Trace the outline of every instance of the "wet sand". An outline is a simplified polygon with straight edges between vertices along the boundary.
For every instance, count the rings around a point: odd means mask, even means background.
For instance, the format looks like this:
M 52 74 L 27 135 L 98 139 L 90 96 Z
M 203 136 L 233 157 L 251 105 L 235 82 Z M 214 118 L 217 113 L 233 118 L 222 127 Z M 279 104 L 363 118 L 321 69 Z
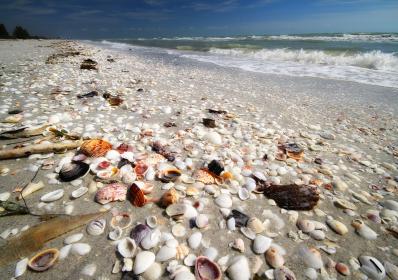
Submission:
M 397 136 L 398 89 L 316 78 L 302 78 L 251 73 L 188 60 L 179 61 L 145 56 L 133 51 L 126 53 L 103 49 L 82 42 L 48 41 L 0 41 L 1 74 L 0 79 L 1 119 L 8 117 L 7 111 L 17 108 L 23 109 L 23 124 L 31 126 L 47 122 L 87 138 L 106 138 L 112 143 L 128 142 L 138 151 L 149 151 L 149 142 L 160 139 L 178 151 L 178 157 L 183 161 L 188 157 L 193 158 L 195 170 L 215 158 L 222 160 L 226 166 L 237 167 L 230 152 L 237 153 L 252 170 L 263 172 L 267 178 L 278 184 L 307 183 L 313 179 L 320 179 L 321 200 L 315 211 L 299 212 L 298 218 L 314 220 L 325 223 L 327 215 L 344 223 L 350 231 L 344 236 L 337 235 L 329 227 L 324 240 L 317 241 L 303 233 L 296 241 L 289 232 L 297 233 L 298 229 L 294 222 L 289 222 L 290 215 L 262 195 L 253 195 L 252 199 L 242 201 L 233 193 L 233 208 L 264 221 L 269 210 L 285 223 L 280 229 L 269 229 L 278 233 L 272 240 L 286 250 L 285 265 L 295 273 L 297 279 L 305 279 L 306 268 L 298 252 L 299 246 L 336 246 L 336 253 L 330 255 L 320 250 L 325 264 L 330 260 L 347 264 L 351 270 L 351 276 L 343 277 L 332 268 L 321 270 L 333 279 L 361 279 L 360 272 L 349 264 L 350 260 L 366 255 L 397 264 L 398 241 L 384 229 L 397 223 L 393 212 L 391 224 L 371 222 L 366 216 L 368 210 L 382 211 L 381 203 L 386 200 L 397 200 Z M 83 227 L 48 243 L 46 247 L 62 248 L 64 237 L 81 231 L 85 235 L 82 241 L 91 245 L 91 253 L 81 257 L 70 255 L 46 272 L 40 273 L 27 272 L 19 279 L 120 279 L 122 274 L 111 274 L 113 263 L 117 258 L 115 246 L 107 238 L 109 225 L 101 236 L 89 236 Z M 199 197 L 186 199 L 190 201 L 201 200 L 206 206 L 202 212 L 208 215 L 211 224 L 202 231 L 204 238 L 203 246 L 189 253 L 202 254 L 206 246 L 218 249 L 217 260 L 223 256 L 240 254 L 227 245 L 236 238 L 243 238 L 246 249 L 244 255 L 249 258 L 255 255 L 251 250 L 252 241 L 242 235 L 239 230 L 231 231 L 225 228 L 225 222 L 209 191 L 201 191 Z M 41 159 L 32 157 L 18 160 L 3 160 L 0 164 L 10 170 L 0 178 L 0 193 L 8 192 L 30 181 Z M 36 181 L 43 180 L 46 188 L 29 196 L 26 201 L 32 211 L 44 213 L 46 207 L 38 208 L 40 197 L 45 193 L 60 188 L 65 190 L 64 198 L 55 202 L 49 212 L 62 213 L 70 200 L 70 193 L 78 187 L 67 183 L 49 184 L 48 176 L 65 154 L 51 156 L 55 161 L 52 169 L 39 171 Z M 112 207 L 132 213 L 134 224 L 143 223 L 146 216 L 155 215 L 165 224 L 160 227 L 162 232 L 170 231 L 170 223 L 161 208 L 151 203 L 138 209 L 126 201 L 112 203 Z M 302 163 L 285 163 L 275 159 L 278 143 L 286 141 L 299 143 L 304 149 L 305 156 Z M 97 211 L 102 207 L 94 201 L 94 193 L 88 193 L 73 202 L 73 215 Z M 6 230 L 35 224 L 37 220 L 29 216 L 0 217 L 0 233 Z M 358 235 L 350 224 L 359 217 L 378 234 L 377 240 L 368 240 Z M 336 197 L 355 203 L 358 209 L 349 215 L 332 203 Z M 72 47 L 82 54 L 58 59 L 52 64 L 45 64 L 51 54 L 64 52 Z M 105 92 L 122 97 L 125 101 L 120 107 L 110 107 L 101 96 Z M 202 135 L 212 130 L 222 135 L 222 145 L 208 144 Z M 98 62 L 99 71 L 79 70 L 80 63 L 88 57 Z M 325 186 L 336 181 L 340 177 L 348 186 L 348 190 L 328 190 Z M 95 263 L 98 267 L 93 277 L 84 276 L 80 273 L 85 264 Z M 14 274 L 15 264 L 0 269 L 0 279 L 10 279 Z M 214 129 L 205 128 L 201 123 L 203 117 L 215 118 L 218 127 Z M 154 181 L 155 189 L 151 196 L 158 197 L 164 192 L 161 181 Z M 78 100 L 77 95 L 92 91 L 98 91 L 100 96 Z M 208 113 L 207 109 L 227 110 L 231 118 Z M 258 255 L 263 262 L 258 274 L 272 268 L 266 263 L 263 255 Z M 352 191 L 369 199 L 370 206 L 354 197 Z M 186 236 L 177 238 L 181 244 L 197 229 L 188 229 Z M 3 148 L 10 148 L 17 140 L 2 140 Z M 81 185 L 88 185 L 94 179 L 92 174 L 83 178 Z M 176 122 L 176 127 L 163 127 L 164 122 Z M 7 130 L 13 125 L 1 123 L 1 131 Z M 322 158 L 323 165 L 314 163 L 314 158 Z M 378 191 L 371 189 L 370 184 L 381 187 Z M 184 143 L 184 139 L 192 139 L 193 144 Z M 144 131 L 152 131 L 144 137 L 140 136 Z M 197 154 L 183 146 L 192 146 Z M 268 155 L 267 161 L 261 160 L 264 154 Z M 162 279 L 170 279 L 166 271 Z M 192 170 L 184 170 L 190 176 Z M 108 223 L 112 214 L 107 214 Z M 320 137 L 327 134 L 334 137 Z M 188 228 L 188 220 L 183 223 Z M 10 200 L 15 201 L 12 193 Z M 156 254 L 158 247 L 152 250 Z

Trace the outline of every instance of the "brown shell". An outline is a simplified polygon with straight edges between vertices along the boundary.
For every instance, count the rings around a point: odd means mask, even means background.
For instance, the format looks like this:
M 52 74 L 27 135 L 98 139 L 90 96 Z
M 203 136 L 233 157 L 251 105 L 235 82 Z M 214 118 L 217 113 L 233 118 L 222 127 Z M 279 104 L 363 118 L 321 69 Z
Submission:
M 264 192 L 265 196 L 275 201 L 279 207 L 289 210 L 312 210 L 316 206 L 318 202 L 320 197 L 318 188 L 314 186 L 304 185 L 299 185 L 292 184 L 288 185 L 272 185 L 265 188 Z
M 217 264 L 206 257 L 202 256 L 198 256 L 195 261 L 195 275 L 196 279 L 201 280 L 218 280 L 222 279 L 222 273 L 220 268 Z
M 58 258 L 60 253 L 58 249 L 54 248 L 50 248 L 52 249 L 47 249 L 38 253 L 33 257 L 29 260 L 28 265 L 32 270 L 42 272 L 40 271 L 44 271 L 48 269 L 54 265 Z
M 301 161 L 304 155 L 304 152 L 303 151 L 299 152 L 293 152 L 287 151 L 286 154 L 289 158 L 295 159 L 297 161 Z
M 163 194 L 160 200 L 160 203 L 162 207 L 167 207 L 172 204 L 174 204 L 178 202 L 179 196 L 177 192 L 174 188 L 172 188 Z
M 145 197 L 144 193 L 136 184 L 132 184 L 130 188 L 130 201 L 134 206 L 141 207 L 145 205 L 147 201 L 146 197 Z
M 104 140 L 98 139 L 92 139 L 94 140 L 90 140 L 84 141 L 80 148 L 80 151 L 84 153 L 86 155 L 90 157 L 100 157 L 105 155 L 108 151 L 112 149 L 112 145 L 108 142 Z

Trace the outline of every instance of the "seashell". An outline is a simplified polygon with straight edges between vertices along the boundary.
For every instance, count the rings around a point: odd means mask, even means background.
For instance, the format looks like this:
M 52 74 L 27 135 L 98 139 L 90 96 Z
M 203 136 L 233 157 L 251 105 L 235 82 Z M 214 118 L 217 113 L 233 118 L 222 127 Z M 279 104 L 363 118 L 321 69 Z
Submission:
M 17 278 L 21 276 L 25 273 L 28 266 L 28 262 L 29 262 L 28 258 L 23 258 L 25 259 L 20 260 L 16 265 L 15 271 L 14 278 Z
M 318 202 L 320 197 L 318 188 L 313 186 L 305 185 L 298 185 L 293 184 L 289 185 L 276 185 L 266 186 L 264 190 L 264 194 L 267 198 L 272 199 L 276 202 L 279 207 L 288 210 L 312 210 L 316 206 Z M 259 183 L 257 180 L 257 185 L 266 184 L 265 182 Z
M 272 248 L 268 249 L 265 255 L 266 260 L 269 265 L 274 268 L 279 268 L 283 266 L 285 261 L 284 260 L 283 256 L 280 254 L 278 252 L 275 248 Z
M 181 224 L 179 223 L 175 225 L 172 228 L 172 234 L 177 237 L 181 237 L 185 235 L 186 234 L 186 230 L 184 226 Z
M 384 264 L 385 269 L 388 276 L 393 280 L 397 280 L 398 278 L 398 267 L 395 265 L 387 261 L 385 261 Z
M 245 188 L 240 188 L 238 191 L 238 197 L 242 200 L 244 200 L 242 201 L 246 200 L 250 198 L 250 192 Z
M 29 195 L 43 188 L 44 188 L 44 183 L 41 181 L 40 181 L 36 183 L 29 183 L 22 191 L 18 196 L 17 199 L 19 200 L 23 198 L 21 197 L 25 198 Z M 4 194 L 5 194 L 6 197 L 8 193 L 3 193 L 3 197 L 0 201 L 7 201 L 9 196 L 5 199 Z
M 132 204 L 137 207 L 143 207 L 147 202 L 147 200 L 144 193 L 137 185 L 138 184 L 133 183 L 130 188 L 130 199 L 129 199 Z
M 221 193 L 215 200 L 215 204 L 216 202 L 217 206 L 224 208 L 231 208 L 232 206 L 232 200 L 229 194 Z
M 89 244 L 83 243 L 74 243 L 73 245 L 72 243 L 71 252 L 73 253 L 82 256 L 88 254 L 91 250 L 91 246 Z
M 249 261 L 251 270 L 252 275 L 257 274 L 257 273 L 263 265 L 263 262 L 261 258 L 255 255 L 255 256 L 250 257 Z
M 156 216 L 150 216 L 146 218 L 146 223 L 151 229 L 152 227 L 152 229 L 157 227 L 158 221 Z
M 127 188 L 128 187 L 123 184 L 119 183 L 112 183 L 98 190 L 95 196 L 95 201 L 101 204 L 106 204 L 110 202 L 117 201 L 122 201 L 126 200 Z
M 314 280 L 318 278 L 318 275 L 316 270 L 312 268 L 308 268 L 304 270 L 304 275 L 309 279 Z
M 222 279 L 222 273 L 220 267 L 214 262 L 207 258 L 203 256 L 200 256 L 196 258 L 195 263 L 195 276 L 197 280 L 218 280 Z
M 297 226 L 301 231 L 305 233 L 309 233 L 314 230 L 315 230 L 315 225 L 312 221 L 304 219 L 301 219 L 297 221 Z
M 241 227 L 240 230 L 243 235 L 249 239 L 254 240 L 256 238 L 256 234 L 249 228 L 245 227 Z
M 397 211 L 398 211 L 398 202 L 393 200 L 386 200 L 381 203 L 382 206 L 390 210 Z
M 200 214 L 196 217 L 195 222 L 196 226 L 201 229 L 202 228 L 204 228 L 208 226 L 209 222 L 207 215 L 203 214 Z
M 232 217 L 228 219 L 227 222 L 227 227 L 229 230 L 234 231 L 236 228 L 235 219 Z
M 193 175 L 193 179 L 206 185 L 209 185 L 217 183 L 215 178 L 208 170 L 204 169 L 198 169 L 200 170 L 196 170 Z
M 130 258 L 134 257 L 136 249 L 136 244 L 134 240 L 128 237 L 126 237 L 119 242 L 117 246 L 117 249 L 121 256 L 122 256 L 125 258 Z
M 336 198 L 334 201 L 334 205 L 339 208 L 345 209 L 356 210 L 357 208 L 355 204 L 348 201 Z
M 166 209 L 166 214 L 170 217 L 174 218 L 175 219 L 182 218 L 185 214 L 187 210 L 187 206 L 184 204 L 170 204 Z
M 130 258 L 124 258 L 123 261 L 123 268 L 122 266 L 121 271 L 125 272 L 129 272 L 133 270 L 133 260 Z
M 176 275 L 175 273 L 174 280 L 196 280 L 195 275 L 193 275 L 190 271 L 186 270 L 182 271 L 179 271 Z
M 138 275 L 144 273 L 155 261 L 155 254 L 149 251 L 140 251 L 135 258 L 133 270 L 134 272 L 134 274 Z
M 246 227 L 247 223 L 249 219 L 249 217 L 245 214 L 235 209 L 234 209 L 230 212 L 232 213 L 231 216 L 235 219 L 235 223 L 236 227 Z
M 81 272 L 82 275 L 83 273 L 83 275 L 91 277 L 94 276 L 95 272 L 96 272 L 97 266 L 96 264 L 86 264 L 88 265 L 84 266 Z
M 340 273 L 341 275 L 348 276 L 351 274 L 350 271 L 349 267 L 343 263 L 337 263 L 335 266 L 336 271 Z
M 123 233 L 122 229 L 118 227 L 116 227 L 111 231 L 110 231 L 108 235 L 109 239 L 115 241 L 120 239 Z
M 149 165 L 142 161 L 138 161 L 140 162 L 137 162 L 134 168 L 134 171 L 137 176 L 138 179 L 143 179 L 147 171 L 148 171 Z
M 166 245 L 167 246 L 162 246 L 158 252 L 157 251 L 156 257 L 156 261 L 163 262 L 173 258 L 176 256 L 177 251 L 176 247 L 170 247 Z
M 165 192 L 160 199 L 160 205 L 165 208 L 172 204 L 174 204 L 178 202 L 180 196 L 174 188 L 171 188 L 171 189 Z
M 294 273 L 288 268 L 284 266 L 283 267 L 277 268 L 274 271 L 274 279 L 277 280 L 296 280 L 296 277 Z
M 106 220 L 104 219 L 98 219 L 100 220 L 95 220 L 90 222 L 87 226 L 86 230 L 88 234 L 95 236 L 100 235 L 104 232 L 106 225 Z
M 218 250 L 217 249 L 213 247 L 210 247 L 208 248 L 204 251 L 203 256 L 204 256 L 213 261 L 214 261 L 218 254 Z
M 140 188 L 143 192 L 145 194 L 149 194 L 153 191 L 154 187 L 154 185 L 148 182 L 137 181 L 133 183 Z
M 105 155 L 108 151 L 112 149 L 112 145 L 108 142 L 103 140 L 97 139 L 93 139 L 95 140 L 90 140 L 84 141 L 80 148 L 80 151 L 86 155 L 90 157 L 100 157 Z
M 59 258 L 61 260 L 63 260 L 67 258 L 71 250 L 72 246 L 72 244 L 67 244 L 69 245 L 64 246 L 60 249 L 60 253 Z
M 360 270 L 371 279 L 380 280 L 385 278 L 386 276 L 386 272 L 384 267 L 380 262 L 380 261 L 373 257 L 367 256 L 359 256 L 359 261 L 361 265 Z
M 329 227 L 335 232 L 341 235 L 348 233 L 348 228 L 342 223 L 336 220 L 332 219 L 327 219 L 326 222 Z
M 192 249 L 196 249 L 200 246 L 202 239 L 202 233 L 200 232 L 194 232 L 188 239 L 188 244 Z
M 247 223 L 247 228 L 251 229 L 254 233 L 258 234 L 263 232 L 265 230 L 265 226 L 264 225 L 258 218 L 254 217 L 252 218 L 250 218 Z
M 309 233 L 312 238 L 316 240 L 324 240 L 326 237 L 325 233 L 323 231 L 319 230 L 314 230 Z
M 51 248 L 40 252 L 30 259 L 28 263 L 29 268 L 35 271 L 40 271 L 38 272 L 44 271 L 48 269 L 54 265 L 57 260 L 59 256 L 59 250 L 55 248 Z
M 83 238 L 83 234 L 81 233 L 78 233 L 71 235 L 66 238 L 65 237 L 64 244 L 68 245 L 69 244 L 75 243 L 79 241 Z
M 303 260 L 306 265 L 311 268 L 318 269 L 322 268 L 323 267 L 323 263 L 322 258 L 320 253 L 317 249 L 313 248 L 309 248 L 305 246 L 300 246 L 299 249 L 299 254 Z
M 253 243 L 252 248 L 254 253 L 258 254 L 262 254 L 266 252 L 270 247 L 272 242 L 272 239 L 264 236 L 262 235 L 257 235 L 254 240 Z
M 171 168 L 169 169 L 165 169 L 160 172 L 159 172 L 158 176 L 159 180 L 160 180 L 165 183 L 174 182 L 179 178 L 182 174 L 180 170 L 175 168 Z
M 160 279 L 163 272 L 162 266 L 159 263 L 155 262 L 141 275 L 147 280 L 155 280 Z
M 220 162 L 216 160 L 212 160 L 208 165 L 208 170 L 214 174 L 218 176 L 220 176 L 223 171 L 224 171 L 224 167 L 221 162 Z
M 64 190 L 62 189 L 57 189 L 57 190 L 50 192 L 42 196 L 40 199 L 43 202 L 52 202 L 58 200 L 62 198 L 64 194 Z
M 230 247 L 237 250 L 238 251 L 242 253 L 245 251 L 245 246 L 244 241 L 240 238 L 238 238 L 233 241 L 233 242 L 229 244 Z
M 158 229 L 154 229 L 156 230 L 153 230 L 142 239 L 141 244 L 142 248 L 148 250 L 156 246 L 160 240 L 161 234 L 161 233 Z
M 144 224 L 138 224 L 138 225 L 134 227 L 130 234 L 130 236 L 133 240 L 134 238 L 135 243 L 139 245 L 144 238 L 148 235 L 151 234 L 151 231 L 149 227 Z
M 229 266 L 227 270 L 228 275 L 231 280 L 247 280 L 251 279 L 251 275 L 248 260 L 245 256 L 241 255 L 234 257 L 231 261 Z
M 184 265 L 187 265 L 185 266 L 191 267 L 195 265 L 196 256 L 193 254 L 189 254 L 185 257 L 184 261 Z
M 111 220 L 110 224 L 112 228 L 116 228 L 125 229 L 130 226 L 132 222 L 132 218 L 130 214 L 126 212 L 121 212 L 123 213 L 118 213 L 113 216 Z
M 83 186 L 75 190 L 71 193 L 71 197 L 75 199 L 76 199 L 82 196 L 86 193 L 88 192 L 88 188 Z
M 357 233 L 362 237 L 368 240 L 373 240 L 377 239 L 378 234 L 365 224 L 362 220 L 358 219 L 354 220 L 353 219 L 352 225 L 356 230 Z
M 189 249 L 185 244 L 181 244 L 176 247 L 176 258 L 177 260 L 181 260 L 185 258 L 189 253 Z
M 80 161 L 76 162 L 69 162 L 64 164 L 59 172 L 59 179 L 64 182 L 69 182 L 75 180 L 88 174 L 90 167 L 88 164 Z

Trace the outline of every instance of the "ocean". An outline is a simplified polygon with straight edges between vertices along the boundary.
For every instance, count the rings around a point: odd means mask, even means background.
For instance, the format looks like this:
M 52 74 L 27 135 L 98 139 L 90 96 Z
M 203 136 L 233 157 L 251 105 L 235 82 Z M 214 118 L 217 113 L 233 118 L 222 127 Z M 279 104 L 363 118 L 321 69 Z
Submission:
M 297 76 L 317 77 L 321 78 L 343 80 L 375 85 L 398 88 L 398 33 L 362 33 L 342 34 L 338 33 L 332 34 L 322 34 L 288 35 L 218 37 L 193 37 L 118 39 L 100 40 L 97 44 L 116 49 L 126 49 L 145 50 L 204 62 L 213 63 L 220 66 L 238 68 L 243 70 L 264 73 Z

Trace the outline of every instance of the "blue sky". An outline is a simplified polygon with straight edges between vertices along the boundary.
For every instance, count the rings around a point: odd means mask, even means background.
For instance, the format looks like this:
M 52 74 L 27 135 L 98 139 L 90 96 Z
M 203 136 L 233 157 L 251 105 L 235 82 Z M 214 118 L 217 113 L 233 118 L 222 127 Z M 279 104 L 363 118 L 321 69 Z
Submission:
M 167 1 L 157 0 L 15 0 L 0 0 L 0 23 L 4 23 L 10 32 L 18 24 L 27 28 L 32 34 L 50 36 L 59 36 L 67 38 L 115 38 L 138 37 L 171 36 L 209 36 L 251 34 L 281 34 L 335 32 L 398 32 L 398 0 L 220 0 L 171 0 Z

